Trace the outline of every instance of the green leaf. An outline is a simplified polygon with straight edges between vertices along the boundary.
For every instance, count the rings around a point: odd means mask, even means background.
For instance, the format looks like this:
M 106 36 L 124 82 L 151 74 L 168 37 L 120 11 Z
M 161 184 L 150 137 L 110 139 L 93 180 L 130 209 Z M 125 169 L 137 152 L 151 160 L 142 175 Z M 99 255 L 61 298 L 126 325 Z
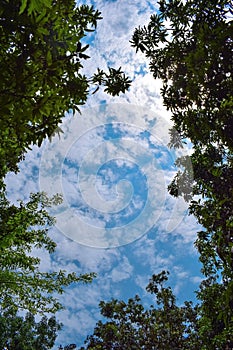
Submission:
M 28 0 L 22 0 L 21 3 L 19 14 L 20 15 L 24 12 L 27 6 L 27 4 Z

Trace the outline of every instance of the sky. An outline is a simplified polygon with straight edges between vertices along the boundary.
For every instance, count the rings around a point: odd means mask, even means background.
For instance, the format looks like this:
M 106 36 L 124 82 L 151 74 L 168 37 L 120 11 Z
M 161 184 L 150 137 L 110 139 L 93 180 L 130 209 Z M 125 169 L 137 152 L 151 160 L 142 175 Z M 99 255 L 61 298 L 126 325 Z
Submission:
M 61 192 L 64 199 L 63 203 L 51 212 L 56 216 L 57 224 L 48 232 L 57 244 L 56 254 L 51 255 L 43 251 L 34 252 L 41 258 L 41 270 L 46 271 L 64 269 L 78 273 L 97 272 L 97 278 L 89 285 L 80 284 L 67 288 L 65 294 L 58 297 L 66 309 L 58 313 L 57 318 L 65 325 L 55 344 L 76 343 L 79 348 L 87 335 L 91 333 L 100 316 L 98 305 L 100 301 L 115 298 L 126 300 L 136 294 L 140 295 L 145 305 L 150 305 L 153 298 L 144 291 L 152 274 L 166 270 L 170 271 L 169 283 L 174 290 L 179 306 L 186 300 L 195 299 L 195 293 L 202 278 L 196 250 L 194 244 L 196 233 L 200 228 L 193 217 L 188 215 L 187 204 L 181 199 L 172 198 L 167 191 L 167 187 L 177 171 L 174 165 L 175 157 L 192 152 L 189 145 L 182 152 L 176 153 L 167 147 L 169 141 L 170 115 L 164 108 L 160 95 L 161 82 L 155 81 L 149 70 L 148 63 L 143 55 L 134 51 L 129 42 L 136 27 L 147 24 L 151 15 L 157 10 L 156 2 L 143 0 L 85 1 L 101 11 L 103 19 L 98 23 L 97 31 L 85 40 L 90 43 L 89 53 L 90 59 L 85 62 L 84 72 L 89 77 L 99 68 L 105 69 L 109 66 L 116 68 L 120 67 L 133 81 L 129 91 L 117 97 L 108 96 L 101 88 L 95 95 L 90 95 L 85 106 L 81 108 L 81 114 L 73 116 L 67 112 L 61 127 L 64 133 L 54 137 L 51 143 L 47 140 L 42 144 L 41 148 L 33 147 L 20 165 L 20 171 L 17 175 L 10 173 L 7 177 L 7 185 L 8 197 L 13 201 L 19 199 L 26 200 L 31 192 L 44 190 L 50 195 Z

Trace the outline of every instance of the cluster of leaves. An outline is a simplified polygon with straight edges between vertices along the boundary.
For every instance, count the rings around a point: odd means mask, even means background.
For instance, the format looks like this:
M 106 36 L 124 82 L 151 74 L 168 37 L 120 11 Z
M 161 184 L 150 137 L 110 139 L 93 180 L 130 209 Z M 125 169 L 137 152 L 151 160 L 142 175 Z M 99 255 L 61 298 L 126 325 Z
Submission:
M 92 273 L 78 276 L 74 273 L 67 273 L 63 271 L 40 272 L 40 260 L 35 253 L 38 248 L 53 254 L 56 244 L 49 238 L 48 231 L 49 227 L 54 224 L 54 220 L 47 212 L 46 207 L 61 203 L 59 195 L 49 200 L 44 193 L 32 194 L 28 202 L 14 205 L 8 201 L 5 191 L 4 177 L 10 171 L 18 172 L 18 164 L 23 158 L 26 151 L 34 144 L 40 145 L 45 138 L 53 135 L 67 110 L 79 110 L 79 106 L 86 102 L 90 87 L 103 85 L 106 91 L 114 96 L 126 91 L 130 85 L 130 81 L 120 69 L 109 68 L 109 73 L 99 70 L 90 78 L 81 73 L 85 60 L 89 58 L 87 54 L 88 45 L 83 45 L 82 40 L 88 33 L 94 31 L 101 16 L 99 11 L 88 5 L 77 5 L 75 0 L 3 0 L 0 4 L 0 34 L 1 38 L 0 55 L 1 68 L 0 73 L 0 304 L 1 310 L 0 327 L 4 328 L 1 340 L 0 349 L 8 337 L 8 349 L 46 349 L 52 347 L 56 331 L 60 327 L 54 319 L 42 318 L 38 324 L 35 323 L 32 314 L 50 312 L 54 313 L 63 307 L 53 295 L 63 293 L 65 287 L 74 282 L 90 282 L 96 276 Z M 31 311 L 24 319 L 16 315 L 17 311 L 24 309 Z M 42 339 L 42 332 L 49 340 Z
M 191 211 L 206 229 L 206 237 L 198 239 L 201 246 L 207 240 L 209 246 L 219 247 L 224 258 L 223 262 L 230 267 L 233 262 L 231 255 L 232 239 L 233 187 L 233 142 L 233 101 L 232 97 L 233 85 L 232 75 L 233 61 L 233 41 L 232 35 L 233 23 L 230 17 L 232 13 L 232 1 L 224 0 L 207 1 L 207 0 L 183 2 L 179 0 L 167 1 L 159 1 L 160 9 L 159 14 L 153 15 L 147 27 L 139 28 L 135 31 L 132 42 L 136 48 L 142 50 L 150 60 L 150 67 L 155 78 L 161 78 L 163 85 L 161 92 L 165 106 L 171 111 L 174 128 L 171 132 L 171 146 L 177 147 L 182 146 L 182 140 L 188 138 L 192 141 L 194 151 L 191 157 L 193 173 L 194 186 L 186 186 L 186 194 L 181 189 L 181 184 L 187 181 L 188 177 L 186 169 L 178 174 L 169 188 L 171 193 L 175 195 L 186 195 L 186 199 L 190 199 L 194 194 L 199 196 L 197 200 L 192 200 L 190 207 Z M 169 21 L 169 28 L 166 27 L 165 21 Z
M 3 312 L 0 316 L 0 349 L 17 350 L 44 350 L 51 349 L 54 345 L 57 333 L 61 328 L 62 324 L 57 322 L 54 316 L 49 318 L 45 316 L 37 323 L 34 315 L 28 312 L 25 317 L 21 316 L 18 316 L 16 312 L 11 309 Z
M 178 159 L 176 164 L 184 169 L 179 171 L 169 187 L 170 194 L 177 196 L 182 195 L 189 203 L 189 212 L 195 216 L 204 229 L 198 235 L 196 243 L 203 266 L 202 270 L 207 279 L 202 283 L 198 294 L 203 304 L 201 313 L 203 324 L 203 330 L 209 337 L 209 344 L 205 349 L 225 348 L 227 341 L 232 339 L 233 311 L 233 156 L 233 81 L 232 77 L 233 61 L 233 23 L 232 19 L 233 11 L 232 2 L 228 0 L 202 0 L 198 1 L 190 0 L 185 1 L 177 0 L 159 0 L 159 12 L 151 17 L 150 23 L 146 26 L 137 28 L 134 33 L 132 40 L 133 46 L 142 51 L 150 61 L 150 68 L 154 77 L 162 80 L 163 86 L 161 90 L 164 104 L 171 113 L 174 127 L 171 131 L 171 139 L 170 146 L 180 148 L 187 137 L 193 143 L 193 152 L 190 158 L 192 167 L 186 165 L 185 159 Z M 221 272 L 222 283 L 218 283 L 218 276 Z
M 168 278 L 168 272 L 162 271 L 161 273 L 152 276 L 146 289 L 149 293 L 154 294 L 156 303 L 151 305 L 149 309 L 145 309 L 138 294 L 126 302 L 113 299 L 108 302 L 101 301 L 99 305 L 101 314 L 105 320 L 98 321 L 92 335 L 88 336 L 80 350 L 111 350 L 115 349 L 124 350 L 169 350 L 180 349 L 185 350 L 189 349 L 194 350 L 228 350 L 233 348 L 233 327 L 226 328 L 222 318 L 231 318 L 224 307 L 224 286 L 210 280 L 203 281 L 199 293 L 199 298 L 203 300 L 202 305 L 195 305 L 191 302 L 185 301 L 181 307 L 177 305 L 175 296 L 170 287 L 165 287 L 164 285 Z M 223 317 L 218 317 L 220 312 Z
M 10 203 L 7 199 L 2 196 L 0 203 L 0 210 L 1 214 L 0 227 L 1 236 L 0 247 L 0 296 L 1 308 L 4 310 L 10 308 L 14 310 L 25 309 L 33 313 L 55 312 L 63 307 L 53 295 L 54 292 L 61 294 L 64 292 L 64 287 L 69 285 L 74 282 L 82 282 L 86 283 L 90 282 L 95 275 L 92 273 L 78 276 L 74 273 L 67 273 L 61 270 L 60 271 L 40 272 L 40 259 L 35 257 L 36 249 L 42 249 L 49 252 L 50 254 L 54 252 L 56 245 L 48 235 L 48 230 L 50 226 L 54 224 L 54 220 L 47 212 L 46 207 L 59 203 L 61 199 L 58 195 L 50 199 L 43 193 L 31 195 L 30 200 L 26 203 L 20 202 L 18 207 Z
M 164 287 L 164 283 L 167 279 L 167 272 L 163 271 L 157 275 L 153 275 L 146 289 L 149 292 L 155 295 L 156 299 L 156 306 L 152 305 L 149 309 L 145 309 L 142 304 L 139 296 L 129 299 L 127 303 L 123 301 L 113 300 L 109 302 L 100 302 L 100 309 L 101 313 L 108 321 L 99 321 L 96 326 L 92 335 L 87 337 L 85 342 L 85 346 L 80 348 L 80 350 L 88 349 L 92 350 L 96 349 L 147 350 L 161 350 L 188 349 L 199 350 L 201 347 L 201 342 L 197 332 L 198 327 L 197 322 L 198 308 L 193 306 L 191 302 L 186 302 L 185 305 L 180 307 L 176 305 L 176 299 L 170 287 Z
M 104 85 L 110 94 L 116 95 L 129 88 L 130 81 L 120 69 L 109 68 L 109 73 L 100 70 L 92 77 L 87 77 L 81 73 L 84 61 L 90 57 L 86 53 L 88 45 L 83 46 L 81 41 L 89 32 L 94 31 L 101 16 L 100 12 L 91 6 L 84 5 L 78 6 L 74 0 L 39 0 L 15 0 L 9 1 L 5 0 L 0 3 L 0 30 L 1 42 L 0 53 L 1 61 L 0 86 L 0 178 L 4 177 L 7 171 L 16 171 L 18 162 L 22 159 L 25 151 L 33 144 L 40 145 L 46 136 L 50 137 L 54 132 L 64 116 L 64 112 L 70 109 L 79 110 L 79 106 L 84 104 L 87 98 L 91 84 Z

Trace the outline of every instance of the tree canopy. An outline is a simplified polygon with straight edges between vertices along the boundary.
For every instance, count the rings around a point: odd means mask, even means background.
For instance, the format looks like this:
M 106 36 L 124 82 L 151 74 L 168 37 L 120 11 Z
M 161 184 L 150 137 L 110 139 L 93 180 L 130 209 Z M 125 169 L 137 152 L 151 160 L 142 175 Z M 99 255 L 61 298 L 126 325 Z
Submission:
M 82 70 L 85 60 L 89 58 L 87 53 L 88 45 L 81 42 L 88 33 L 94 31 L 101 16 L 100 12 L 91 6 L 85 5 L 78 6 L 74 0 L 37 0 L 14 0 L 10 1 L 2 0 L 0 6 L 0 34 L 1 38 L 0 57 L 1 66 L 0 79 L 0 178 L 4 177 L 8 171 L 17 171 L 17 164 L 23 157 L 24 152 L 28 150 L 32 144 L 41 144 L 45 137 L 50 137 L 54 132 L 64 116 L 65 111 L 70 109 L 79 110 L 79 106 L 85 104 L 89 91 L 90 85 L 105 86 L 105 90 L 115 96 L 129 88 L 130 81 L 120 69 L 110 68 L 108 73 L 96 68 L 97 72 L 92 76 L 88 77 L 83 74 Z
M 113 95 L 117 95 L 129 87 L 130 81 L 120 69 L 110 68 L 108 74 L 99 69 L 92 77 L 86 77 L 81 71 L 85 60 L 89 57 L 86 53 L 89 45 L 83 45 L 82 39 L 96 28 L 97 22 L 101 18 L 100 13 L 91 6 L 84 5 L 78 6 L 74 0 L 63 1 L 42 0 L 38 1 L 30 0 L 15 0 L 11 1 L 3 0 L 0 5 L 0 32 L 1 36 L 0 57 L 1 66 L 0 79 L 0 176 L 1 183 L 0 212 L 0 228 L 1 232 L 0 251 L 0 297 L 2 309 L 11 307 L 28 309 L 32 312 L 56 311 L 62 306 L 51 296 L 53 292 L 63 293 L 63 287 L 73 282 L 81 281 L 88 282 L 92 280 L 93 274 L 77 276 L 73 273 L 67 275 L 64 271 L 44 273 L 40 272 L 40 260 L 30 254 L 34 248 L 45 249 L 50 253 L 54 252 L 55 244 L 48 236 L 48 228 L 55 222 L 48 214 L 45 208 L 56 202 L 59 197 L 49 201 L 45 194 L 34 194 L 27 203 L 20 202 L 18 206 L 10 204 L 6 197 L 3 181 L 4 177 L 8 171 L 17 171 L 17 165 L 32 144 L 40 145 L 46 136 L 51 137 L 64 116 L 64 112 L 70 109 L 76 110 L 86 101 L 90 85 L 104 85 L 107 92 Z
M 188 302 L 181 307 L 177 306 L 175 297 L 170 288 L 164 288 L 166 274 L 154 275 L 147 289 L 156 295 L 157 305 L 148 310 L 144 309 L 138 296 L 126 302 L 114 300 L 100 303 L 101 313 L 110 320 L 106 322 L 99 321 L 92 335 L 88 337 L 84 349 L 198 349 L 207 350 L 226 349 L 233 346 L 233 145 L 233 82 L 232 78 L 233 58 L 233 8 L 231 0 L 159 0 L 159 12 L 152 16 L 149 24 L 136 29 L 132 39 L 132 45 L 143 52 L 149 61 L 154 78 L 162 80 L 161 94 L 165 105 L 172 115 L 174 127 L 171 131 L 170 147 L 181 147 L 187 138 L 193 143 L 193 152 L 191 156 L 192 169 L 185 167 L 184 159 L 178 158 L 176 164 L 182 167 L 169 187 L 170 194 L 177 196 L 182 195 L 189 203 L 189 210 L 204 228 L 198 234 L 196 242 L 206 279 L 201 284 L 197 294 L 201 305 L 195 306 Z M 0 5 L 0 30 L 1 36 L 0 59 L 1 63 L 0 84 L 0 181 L 10 171 L 17 171 L 17 165 L 32 144 L 41 144 L 45 137 L 51 137 L 64 116 L 64 112 L 70 109 L 76 110 L 86 101 L 91 85 L 104 85 L 107 92 L 116 95 L 128 88 L 130 81 L 120 69 L 110 68 L 108 74 L 99 69 L 93 76 L 88 77 L 81 73 L 87 54 L 88 45 L 83 43 L 84 37 L 94 30 L 101 16 L 100 12 L 87 5 L 78 6 L 74 0 L 12 0 L 3 0 Z M 56 311 L 62 306 L 51 296 L 52 292 L 63 293 L 63 287 L 75 281 L 90 281 L 93 275 L 76 276 L 63 271 L 43 273 L 39 271 L 39 259 L 29 254 L 34 247 L 43 248 L 52 253 L 56 245 L 47 235 L 47 229 L 53 222 L 44 207 L 51 204 L 44 194 L 33 195 L 27 204 L 11 205 L 2 190 L 1 198 L 0 289 L 1 306 L 4 311 L 26 308 L 32 312 Z
M 2 197 L 0 203 L 0 211 L 1 215 L 0 228 L 1 235 L 0 250 L 0 310 L 5 310 L 9 308 L 15 310 L 28 310 L 32 313 L 36 313 L 55 312 L 62 307 L 57 298 L 52 296 L 54 292 L 61 294 L 64 292 L 64 287 L 69 285 L 74 282 L 90 282 L 95 275 L 94 273 L 78 276 L 74 273 L 67 273 L 63 270 L 43 272 L 40 271 L 40 260 L 36 255 L 35 248 L 44 250 L 53 253 L 56 246 L 55 242 L 49 237 L 48 232 L 49 227 L 54 224 L 54 219 L 47 212 L 46 207 L 60 203 L 60 197 L 56 196 L 50 200 L 44 193 L 31 194 L 30 200 L 26 203 L 20 202 L 18 206 L 9 203 L 7 199 Z
M 132 40 L 133 46 L 141 50 L 150 61 L 150 68 L 155 78 L 161 78 L 163 85 L 161 92 L 164 104 L 171 113 L 174 127 L 171 131 L 171 140 L 170 145 L 174 147 L 182 147 L 182 143 L 186 138 L 190 139 L 193 145 L 193 152 L 191 156 L 194 183 L 188 183 L 188 169 L 179 172 L 169 188 L 171 195 L 183 195 L 186 200 L 190 200 L 190 212 L 196 216 L 201 224 L 206 230 L 200 234 L 197 244 L 200 250 L 208 246 L 210 250 L 218 248 L 218 254 L 224 264 L 231 268 L 232 264 L 231 248 L 232 244 L 233 180 L 232 156 L 233 148 L 233 99 L 232 95 L 233 87 L 232 73 L 233 61 L 233 41 L 232 2 L 227 0 L 219 0 L 209 1 L 205 0 L 184 2 L 179 0 L 166 1 L 162 0 L 159 4 L 159 13 L 152 16 L 149 25 L 136 29 Z M 183 165 L 182 160 L 178 159 L 176 164 Z M 211 255 L 217 255 L 212 251 Z
M 58 271 L 40 272 L 40 259 L 35 255 L 34 249 L 42 249 L 52 254 L 57 244 L 49 237 L 48 230 L 54 223 L 54 219 L 46 212 L 49 206 L 60 203 L 61 198 L 56 196 L 50 200 L 44 193 L 32 194 L 27 203 L 21 201 L 16 205 L 9 202 L 5 189 L 4 178 L 9 171 L 18 172 L 18 164 L 33 144 L 40 145 L 45 138 L 53 135 L 67 110 L 79 111 L 79 106 L 85 104 L 91 86 L 97 89 L 103 84 L 106 92 L 114 96 L 126 91 L 130 85 L 130 81 L 120 69 L 110 68 L 107 73 L 96 67 L 96 73 L 91 76 L 85 76 L 81 70 L 89 57 L 87 53 L 88 45 L 84 43 L 85 37 L 96 29 L 97 23 L 101 18 L 101 14 L 91 6 L 85 5 L 78 6 L 74 0 L 3 0 L 0 4 L 0 34 L 1 38 L 0 53 L 0 219 L 0 314 L 1 327 L 7 323 L 6 317 L 13 322 L 6 327 L 5 337 L 11 337 L 10 349 L 46 348 L 43 342 L 38 346 L 36 336 L 32 343 L 25 343 L 26 336 L 33 338 L 34 330 L 43 329 L 40 327 L 48 327 L 47 333 L 51 335 L 50 344 L 54 341 L 54 331 L 58 324 L 52 319 L 42 318 L 39 324 L 35 324 L 32 314 L 50 312 L 54 313 L 63 307 L 54 295 L 63 293 L 65 287 L 74 282 L 90 282 L 96 274 L 92 273 L 78 276 L 74 272 Z M 30 312 L 24 320 L 17 315 L 17 310 L 29 310 Z M 15 334 L 14 339 L 10 336 L 15 326 L 20 327 L 20 341 Z M 50 326 L 55 328 L 49 333 Z
M 156 305 L 151 305 L 150 309 L 145 309 L 141 302 L 141 298 L 137 295 L 126 302 L 113 299 L 109 302 L 100 302 L 100 312 L 108 321 L 99 321 L 96 326 L 92 335 L 88 336 L 85 342 L 85 346 L 81 347 L 80 350 L 88 349 L 91 350 L 97 349 L 108 350 L 118 349 L 125 350 L 162 350 L 187 349 L 200 350 L 201 346 L 201 341 L 198 336 L 197 331 L 197 307 L 194 307 L 191 302 L 187 302 L 182 306 L 177 306 L 175 297 L 170 287 L 165 287 L 164 284 L 167 279 L 167 272 L 163 271 L 157 275 L 153 275 L 147 287 L 147 291 L 155 295 Z
M 189 0 L 185 1 L 177 0 L 159 0 L 159 13 L 152 15 L 148 25 L 135 30 L 132 40 L 132 44 L 137 50 L 141 50 L 149 60 L 151 71 L 155 79 L 160 78 L 163 84 L 161 91 L 164 104 L 171 113 L 174 126 L 171 130 L 170 147 L 181 147 L 187 138 L 192 141 L 193 147 L 193 152 L 191 156 L 192 169 L 185 166 L 184 159 L 180 158 L 175 163 L 182 168 L 169 186 L 170 193 L 175 196 L 183 196 L 185 200 L 189 202 L 189 212 L 194 215 L 203 228 L 197 235 L 196 245 L 200 254 L 200 260 L 203 265 L 202 271 L 207 278 L 201 285 L 198 295 L 203 304 L 200 312 L 203 330 L 207 335 L 209 342 L 204 349 L 210 349 L 225 348 L 228 341 L 232 341 L 233 311 L 233 176 L 233 99 L 232 95 L 233 87 L 232 71 L 233 65 L 233 9 L 232 2 L 228 0 Z M 222 283 L 219 279 L 220 274 Z
M 6 310 L 0 317 L 0 349 L 17 350 L 44 350 L 51 349 L 54 345 L 57 336 L 57 332 L 62 328 L 62 324 L 57 322 L 54 316 L 49 317 L 43 316 L 39 322 L 36 322 L 34 314 L 27 313 L 25 317 L 21 316 L 18 316 L 16 312 L 12 310 Z
M 163 271 L 152 276 L 146 289 L 147 291 L 155 296 L 155 303 L 148 308 L 144 307 L 139 296 L 137 295 L 127 301 L 113 299 L 109 302 L 101 301 L 99 305 L 101 314 L 104 318 L 97 322 L 92 334 L 88 336 L 84 342 L 84 346 L 80 347 L 79 350 L 126 350 L 130 349 L 135 350 L 176 350 L 180 349 L 185 350 L 189 349 L 194 350 L 230 350 L 233 346 L 232 327 L 224 328 L 223 316 L 224 317 L 230 317 L 225 313 L 224 304 L 220 304 L 224 287 L 219 284 L 210 283 L 206 286 L 208 282 L 204 281 L 199 292 L 205 294 L 200 298 L 203 303 L 194 305 L 192 301 L 186 301 L 181 305 L 177 305 L 176 298 L 171 288 L 164 285 L 168 279 L 168 272 Z M 221 311 L 223 317 L 218 316 Z M 224 303 L 224 296 L 222 300 Z

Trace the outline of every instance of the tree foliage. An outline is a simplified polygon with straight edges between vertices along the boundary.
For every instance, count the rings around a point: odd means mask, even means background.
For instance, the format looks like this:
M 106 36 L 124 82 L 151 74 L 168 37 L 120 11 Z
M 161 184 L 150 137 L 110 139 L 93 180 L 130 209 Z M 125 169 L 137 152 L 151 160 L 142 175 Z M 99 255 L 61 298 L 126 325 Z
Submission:
M 187 302 L 182 306 L 177 306 L 175 297 L 170 287 L 165 287 L 164 283 L 167 279 L 167 273 L 164 271 L 157 275 L 153 275 L 146 289 L 150 293 L 155 294 L 156 305 L 152 305 L 148 310 L 144 308 L 138 295 L 130 299 L 126 302 L 113 299 L 109 302 L 100 302 L 100 309 L 101 313 L 108 321 L 99 321 L 96 326 L 92 335 L 88 336 L 85 342 L 85 346 L 80 348 L 80 350 L 88 349 L 92 350 L 96 349 L 107 350 L 119 349 L 124 350 L 158 350 L 191 349 L 200 350 L 201 342 L 197 334 L 197 307 L 193 306 L 191 302 Z
M 20 202 L 18 206 L 10 204 L 6 197 L 3 180 L 8 171 L 17 171 L 19 162 L 32 144 L 40 145 L 45 138 L 53 135 L 67 110 L 71 109 L 78 110 L 79 106 L 85 103 L 88 96 L 90 85 L 105 86 L 105 90 L 112 95 L 117 95 L 129 87 L 130 81 L 120 69 L 110 68 L 107 73 L 99 69 L 93 76 L 88 77 L 83 74 L 82 70 L 85 60 L 89 58 L 87 54 L 88 45 L 83 44 L 86 35 L 96 29 L 97 23 L 101 18 L 101 14 L 91 6 L 83 5 L 78 6 L 74 0 L 63 1 L 59 0 L 2 0 L 0 6 L 0 33 L 1 37 L 0 56 L 1 67 L 0 74 L 0 185 L 1 192 L 0 205 L 0 300 L 2 309 L 15 308 L 25 308 L 34 313 L 49 311 L 56 312 L 61 306 L 57 299 L 52 297 L 52 292 L 63 293 L 63 287 L 77 281 L 90 282 L 94 274 L 78 276 L 73 273 L 68 274 L 64 271 L 41 273 L 40 268 L 40 260 L 33 255 L 33 249 L 46 249 L 50 253 L 54 252 L 55 244 L 49 237 L 47 233 L 48 229 L 54 222 L 45 209 L 46 205 L 50 205 L 60 198 L 55 198 L 50 201 L 44 194 L 33 194 L 27 203 Z
M 197 294 L 202 303 L 194 305 L 191 301 L 186 301 L 180 306 L 177 305 L 175 296 L 170 287 L 165 287 L 165 283 L 168 278 L 168 272 L 162 271 L 161 273 L 152 276 L 146 289 L 147 291 L 155 296 L 155 304 L 146 309 L 143 305 L 138 295 L 128 300 L 128 302 L 113 299 L 108 302 L 101 301 L 99 305 L 101 314 L 105 318 L 97 322 L 92 335 L 88 336 L 80 350 L 112 350 L 116 349 L 121 350 L 126 350 L 130 349 L 134 350 L 174 350 L 178 349 L 185 350 L 189 349 L 198 350 L 230 350 L 233 346 L 232 327 L 225 327 L 224 318 L 230 319 L 231 315 L 227 313 L 227 308 L 225 308 L 224 285 L 218 283 L 211 278 L 203 281 Z
M 83 44 L 84 37 L 96 29 L 97 23 L 101 18 L 101 14 L 91 6 L 83 5 L 78 6 L 74 0 L 11 0 L 13 1 L 3 0 L 0 5 L 0 34 L 1 38 L 0 55 L 1 68 L 0 75 L 0 177 L 3 178 L 8 171 L 17 171 L 17 164 L 23 157 L 24 152 L 28 150 L 32 144 L 40 145 L 46 136 L 50 137 L 54 132 L 64 116 L 64 112 L 70 109 L 79 110 L 79 106 L 85 104 L 89 91 L 90 85 L 105 86 L 105 90 L 114 96 L 129 88 L 130 81 L 120 69 L 110 68 L 108 74 L 98 68 L 97 73 L 90 77 L 85 76 L 82 71 L 85 60 L 89 58 L 87 54 L 88 45 Z
M 35 323 L 32 314 L 50 312 L 57 312 L 62 306 L 54 295 L 63 293 L 65 287 L 74 282 L 90 282 L 95 275 L 91 273 L 78 276 L 74 273 L 68 273 L 61 271 L 40 272 L 40 260 L 35 253 L 38 248 L 53 254 L 56 245 L 48 234 L 49 227 L 54 224 L 54 219 L 48 214 L 46 207 L 60 203 L 59 195 L 49 200 L 44 193 L 32 194 L 27 203 L 20 202 L 16 205 L 10 203 L 5 192 L 4 178 L 8 171 L 18 172 L 18 162 L 23 159 L 25 152 L 34 144 L 40 145 L 45 138 L 53 135 L 64 116 L 65 110 L 79 110 L 79 106 L 85 103 L 91 86 L 104 86 L 106 91 L 114 96 L 129 88 L 130 81 L 120 69 L 109 68 L 107 73 L 99 69 L 93 76 L 87 77 L 81 72 L 85 62 L 89 57 L 87 53 L 88 45 L 84 44 L 85 36 L 94 31 L 102 15 L 91 6 L 83 5 L 78 6 L 74 0 L 3 0 L 0 4 L 0 62 L 1 66 L 0 75 L 0 293 L 1 325 L 8 325 L 3 333 L 8 338 L 15 327 L 21 327 L 8 347 L 16 349 L 44 349 L 43 340 L 39 346 L 36 338 L 32 335 L 47 325 L 47 330 L 51 337 L 50 346 L 54 340 L 54 331 L 58 324 L 52 319 L 43 318 L 39 324 Z M 31 311 L 24 320 L 16 315 L 17 310 L 25 309 Z M 50 334 L 50 326 L 54 328 Z
M 136 29 L 132 40 L 133 46 L 145 53 L 150 61 L 150 68 L 155 78 L 161 78 L 163 85 L 161 91 L 165 107 L 171 111 L 174 128 L 171 132 L 171 146 L 182 146 L 182 140 L 189 138 L 193 145 L 193 153 L 191 157 L 193 171 L 194 185 L 191 183 L 185 187 L 186 191 L 182 191 L 182 184 L 188 180 L 188 168 L 179 173 L 169 187 L 171 195 L 183 195 L 187 201 L 191 199 L 190 210 L 198 219 L 201 225 L 205 227 L 205 232 L 201 233 L 197 242 L 199 248 L 208 246 L 211 254 L 216 255 L 213 249 L 218 248 L 218 253 L 224 265 L 233 268 L 233 262 L 231 252 L 232 244 L 233 182 L 233 142 L 233 99 L 232 95 L 233 87 L 232 73 L 233 63 L 233 41 L 232 2 L 227 0 L 213 0 L 187 1 L 175 0 L 169 1 L 161 0 L 160 4 L 159 13 L 152 16 L 148 26 Z M 178 158 L 178 165 L 183 162 Z M 197 199 L 193 199 L 194 195 L 198 195 Z
M 189 210 L 197 219 L 204 229 L 198 233 L 196 245 L 200 254 L 200 260 L 203 265 L 202 271 L 207 278 L 200 286 L 199 297 L 202 302 L 202 308 L 201 313 L 203 330 L 208 336 L 208 343 L 204 349 L 224 349 L 228 341 L 232 341 L 233 311 L 233 144 L 233 99 L 232 95 L 233 87 L 232 71 L 233 65 L 233 11 L 232 2 L 228 0 L 189 0 L 185 1 L 177 0 L 160 0 L 159 5 L 159 12 L 152 16 L 148 25 L 135 30 L 132 40 L 132 44 L 137 50 L 141 50 L 150 61 L 150 68 L 155 78 L 161 79 L 163 85 L 161 91 L 164 104 L 171 113 L 174 127 L 171 131 L 171 139 L 170 146 L 180 148 L 187 137 L 193 143 L 193 152 L 191 156 L 192 169 L 185 166 L 184 158 L 177 159 L 177 165 L 182 167 L 170 185 L 169 190 L 171 194 L 177 196 L 182 195 L 189 203 Z M 221 284 L 218 277 L 221 273 Z
M 0 303 L 1 309 L 6 310 L 9 308 L 15 310 L 24 309 L 28 310 L 32 313 L 54 312 L 63 307 L 53 295 L 53 293 L 63 294 L 64 288 L 74 282 L 90 282 L 95 275 L 92 273 L 78 276 L 74 273 L 66 273 L 64 270 L 43 272 L 40 271 L 40 258 L 36 257 L 36 249 L 43 249 L 51 254 L 55 251 L 56 244 L 48 235 L 48 230 L 50 226 L 54 224 L 54 220 L 45 209 L 53 204 L 58 204 L 60 200 L 59 196 L 50 199 L 43 193 L 32 194 L 29 201 L 25 204 L 21 201 L 18 206 L 9 203 L 7 199 L 2 197 L 0 203 L 0 211 L 1 215 L 0 226 L 1 241 L 0 242 Z
M 62 324 L 57 322 L 54 316 L 51 317 L 43 316 L 37 323 L 34 315 L 28 312 L 25 317 L 21 316 L 18 316 L 16 312 L 12 310 L 7 310 L 0 315 L 0 349 L 17 350 L 45 350 L 50 349 L 54 346 L 55 340 L 57 336 L 57 331 L 61 330 Z
M 85 37 L 96 29 L 97 23 L 101 18 L 100 12 L 89 5 L 77 5 L 75 0 L 3 0 L 0 4 L 0 34 L 1 38 L 0 53 L 1 68 L 0 73 L 0 292 L 1 326 L 6 325 L 1 340 L 9 338 L 8 349 L 48 349 L 54 342 L 55 330 L 59 328 L 54 319 L 43 318 L 39 324 L 35 323 L 33 314 L 49 312 L 53 313 L 63 307 L 54 294 L 62 294 L 65 287 L 74 282 L 90 282 L 95 275 L 91 273 L 78 276 L 74 273 L 67 273 L 61 270 L 55 271 L 41 272 L 39 259 L 35 253 L 38 248 L 53 254 L 56 244 L 48 235 L 48 228 L 54 224 L 54 219 L 48 213 L 46 208 L 61 201 L 59 195 L 49 200 L 44 193 L 32 194 L 27 204 L 20 201 L 16 206 L 7 200 L 5 191 L 4 178 L 8 171 L 18 172 L 18 162 L 23 159 L 25 153 L 34 144 L 40 145 L 44 139 L 53 135 L 67 110 L 79 110 L 79 106 L 85 104 L 90 88 L 94 86 L 97 90 L 102 84 L 106 92 L 114 96 L 126 91 L 130 85 L 130 81 L 120 69 L 110 68 L 108 73 L 98 69 L 94 75 L 89 77 L 81 72 L 88 57 L 88 46 L 85 42 Z M 31 312 L 23 319 L 17 315 L 17 310 L 27 309 Z

